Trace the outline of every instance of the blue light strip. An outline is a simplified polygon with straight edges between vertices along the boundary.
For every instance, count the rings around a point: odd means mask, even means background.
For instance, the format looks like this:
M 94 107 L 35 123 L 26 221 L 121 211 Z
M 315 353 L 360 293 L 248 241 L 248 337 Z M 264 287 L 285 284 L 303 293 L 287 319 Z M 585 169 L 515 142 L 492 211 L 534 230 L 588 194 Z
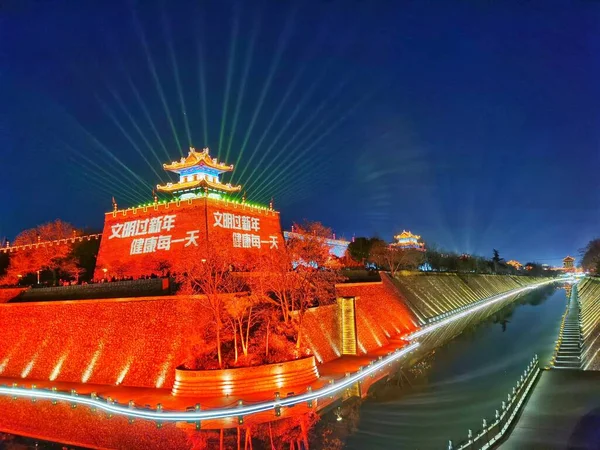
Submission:
M 93 397 L 86 397 L 60 392 L 36 389 L 0 386 L 0 395 L 40 399 L 59 400 L 71 403 L 85 405 L 111 413 L 133 418 L 153 420 L 164 422 L 198 421 L 209 419 L 222 419 L 243 416 L 273 410 L 277 407 L 291 406 L 329 396 L 345 389 L 387 365 L 405 356 L 417 348 L 420 344 L 416 342 L 398 350 L 383 358 L 372 363 L 363 370 L 358 371 L 342 379 L 337 383 L 333 383 L 316 390 L 278 400 L 257 403 L 252 405 L 246 405 L 201 411 L 155 411 L 141 410 L 107 402 Z

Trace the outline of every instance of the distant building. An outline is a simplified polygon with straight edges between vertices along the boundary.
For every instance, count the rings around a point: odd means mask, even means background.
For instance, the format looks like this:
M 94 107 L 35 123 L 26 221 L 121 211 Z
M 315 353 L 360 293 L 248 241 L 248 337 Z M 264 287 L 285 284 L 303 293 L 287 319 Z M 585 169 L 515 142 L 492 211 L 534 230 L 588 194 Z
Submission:
M 575 258 L 571 257 L 572 256 L 568 256 L 563 259 L 563 269 L 567 271 L 574 271 L 574 266 Z
M 335 234 L 330 238 L 324 239 L 329 248 L 330 254 L 339 258 L 343 258 L 350 243 L 350 241 L 345 240 L 336 238 Z M 293 231 L 283 231 L 285 241 L 287 241 L 290 237 L 295 236 L 301 236 Z
M 523 267 L 523 265 L 519 262 L 515 260 L 511 260 L 507 262 L 507 265 L 509 265 L 513 267 L 517 270 L 521 270 Z
M 391 244 L 391 246 L 396 248 L 403 249 L 413 249 L 421 251 L 425 251 L 425 244 L 422 242 L 420 242 L 420 236 L 412 234 L 410 231 L 403 230 L 403 232 L 393 237 L 396 241 Z

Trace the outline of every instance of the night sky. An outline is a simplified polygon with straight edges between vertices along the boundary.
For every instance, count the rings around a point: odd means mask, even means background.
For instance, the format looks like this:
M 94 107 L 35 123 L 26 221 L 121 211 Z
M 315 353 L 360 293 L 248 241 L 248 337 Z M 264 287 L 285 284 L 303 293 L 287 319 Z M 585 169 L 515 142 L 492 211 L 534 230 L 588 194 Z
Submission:
M 169 178 L 161 164 L 178 158 L 190 147 L 210 147 L 212 154 L 237 166 L 229 180 L 245 185 L 250 200 L 266 204 L 273 195 L 286 229 L 294 221 L 319 220 L 344 237 L 375 235 L 388 239 L 405 228 L 446 249 L 490 256 L 494 247 L 506 258 L 555 264 L 600 234 L 600 32 L 600 1 L 502 1 L 251 1 L 47 1 L 0 1 L 0 238 L 13 239 L 21 230 L 59 217 L 79 227 L 100 228 L 114 194 L 121 208 L 151 201 L 152 186 Z

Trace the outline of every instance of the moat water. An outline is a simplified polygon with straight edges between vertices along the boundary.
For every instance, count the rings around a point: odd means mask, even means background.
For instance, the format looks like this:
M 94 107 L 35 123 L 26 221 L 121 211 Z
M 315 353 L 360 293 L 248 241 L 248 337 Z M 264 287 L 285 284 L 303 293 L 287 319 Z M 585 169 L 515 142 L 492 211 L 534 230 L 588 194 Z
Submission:
M 548 287 L 533 291 L 488 319 L 469 329 L 394 380 L 380 383 L 372 388 L 369 397 L 363 402 L 355 399 L 324 415 L 311 432 L 310 449 L 441 449 L 447 449 L 449 440 L 460 442 L 466 437 L 468 429 L 479 430 L 483 418 L 491 419 L 533 356 L 537 353 L 542 365 L 547 364 L 551 357 L 561 318 L 567 303 L 565 289 Z M 18 438 L 11 443 L 24 446 L 17 448 L 39 448 L 54 449 L 62 447 L 41 441 L 36 447 L 33 440 Z M 261 449 L 261 442 L 254 442 L 253 449 Z M 0 438 L 0 448 L 12 448 L 6 445 Z
M 420 374 L 407 373 L 411 385 L 403 378 L 403 386 L 389 383 L 374 390 L 372 396 L 359 406 L 357 429 L 345 440 L 345 449 L 447 449 L 450 438 L 455 443 L 465 439 L 468 429 L 479 430 L 484 417 L 490 421 L 535 353 L 543 366 L 549 362 L 567 302 L 565 290 L 550 287 L 533 292 L 451 341 L 420 365 Z

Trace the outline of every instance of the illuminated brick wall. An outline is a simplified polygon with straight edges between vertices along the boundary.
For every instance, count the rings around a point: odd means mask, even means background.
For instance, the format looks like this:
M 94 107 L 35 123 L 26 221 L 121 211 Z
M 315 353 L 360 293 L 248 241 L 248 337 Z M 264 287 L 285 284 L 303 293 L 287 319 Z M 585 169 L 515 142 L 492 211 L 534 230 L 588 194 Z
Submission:
M 338 285 L 336 289 L 338 295 L 348 297 L 352 296 L 357 298 L 356 305 L 358 348 L 359 353 L 364 353 L 389 343 L 388 338 L 393 338 L 417 329 L 416 320 L 404 304 L 403 299 L 384 273 L 381 282 L 365 283 L 353 283 Z
M 4 303 L 9 301 L 13 299 L 18 296 L 26 290 L 28 289 L 26 288 L 8 288 L 4 289 L 0 289 L 0 303 Z
M 95 279 L 104 278 L 104 268 L 108 277 L 134 276 L 147 275 L 155 271 L 158 261 L 173 261 L 182 255 L 185 247 L 194 247 L 205 248 L 213 242 L 228 242 L 230 246 L 250 255 L 283 245 L 283 239 L 278 212 L 262 208 L 207 198 L 199 198 L 129 209 L 106 214 L 103 234 L 96 266 Z
M 330 361 L 341 356 L 341 338 L 338 320 L 338 308 L 336 304 L 309 309 L 306 311 L 303 323 L 303 342 L 309 347 L 319 363 Z
M 155 449 L 160 450 L 190 449 L 185 431 L 174 424 L 166 423 L 159 429 L 153 421 L 137 420 L 130 424 L 126 418 L 119 416 L 108 418 L 108 414 L 80 406 L 74 409 L 64 402 L 53 405 L 50 401 L 40 400 L 35 403 L 24 399 L 13 400 L 9 397 L 0 397 L 0 407 L 3 412 L 0 416 L 0 430 L 38 438 L 94 448 L 114 448 L 148 450 Z
M 179 296 L 123 300 L 93 300 L 74 302 L 18 303 L 0 304 L 0 322 L 2 326 L 2 338 L 0 342 L 0 376 L 8 377 L 93 383 L 104 384 L 171 388 L 174 380 L 175 367 L 183 362 L 187 338 L 192 337 L 204 327 L 210 326 L 205 309 L 201 306 L 202 297 Z
M 546 280 L 542 278 L 519 276 L 487 275 L 474 274 L 438 273 L 409 272 L 404 274 L 397 275 L 394 282 L 406 300 L 406 303 L 419 318 L 425 320 L 473 303 L 482 299 L 496 295 L 518 288 Z
M 353 283 L 336 285 L 336 296 L 357 298 L 355 306 L 356 310 L 358 350 L 358 354 L 389 344 L 388 338 L 396 338 L 417 328 L 416 319 L 405 305 L 403 299 L 393 284 L 384 275 L 381 282 L 367 283 Z M 304 320 L 304 342 L 308 345 L 319 362 L 326 362 L 341 356 L 341 333 L 340 329 L 338 305 L 334 304 L 310 309 L 306 314 Z
M 126 417 L 115 415 L 110 418 L 106 412 L 91 409 L 80 404 L 74 409 L 66 402 L 58 402 L 55 406 L 48 400 L 13 399 L 2 396 L 0 400 L 0 431 L 89 448 L 140 450 L 174 450 L 219 448 L 219 428 L 226 428 L 223 448 L 228 450 L 237 448 L 236 441 L 238 418 L 216 420 L 210 419 L 201 421 L 201 435 L 211 434 L 212 440 L 207 444 L 202 438 L 190 439 L 196 434 L 194 424 L 163 422 L 159 428 L 154 421 L 137 419 L 130 423 Z M 281 415 L 278 419 L 271 410 L 244 417 L 244 425 L 239 428 L 242 448 L 252 448 L 256 449 L 271 448 L 269 441 L 269 429 L 275 435 L 294 436 L 294 430 L 302 416 L 313 410 L 304 403 L 291 408 L 282 408 Z M 244 446 L 247 427 L 251 430 L 252 446 Z M 325 406 L 331 400 L 327 398 L 319 402 L 319 406 Z M 279 419 L 295 419 L 284 422 Z M 289 444 L 279 448 L 291 448 Z
M 581 327 L 583 338 L 582 362 L 585 370 L 600 370 L 600 281 L 594 278 L 587 278 L 579 283 L 577 289 L 580 306 Z

